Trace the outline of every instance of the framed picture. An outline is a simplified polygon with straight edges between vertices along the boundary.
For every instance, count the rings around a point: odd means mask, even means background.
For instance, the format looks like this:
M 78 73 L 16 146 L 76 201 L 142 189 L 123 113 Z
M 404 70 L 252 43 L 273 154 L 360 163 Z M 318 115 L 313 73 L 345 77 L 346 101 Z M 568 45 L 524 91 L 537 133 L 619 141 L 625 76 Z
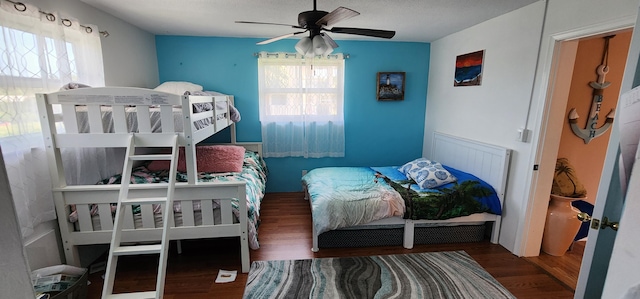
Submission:
M 478 51 L 457 56 L 456 61 L 454 82 L 454 86 L 477 86 L 481 85 L 482 77 L 482 70 L 483 64 L 484 50 L 480 50 L 482 51 Z
M 396 101 L 404 99 L 405 85 L 405 72 L 377 72 L 377 100 L 382 101 Z

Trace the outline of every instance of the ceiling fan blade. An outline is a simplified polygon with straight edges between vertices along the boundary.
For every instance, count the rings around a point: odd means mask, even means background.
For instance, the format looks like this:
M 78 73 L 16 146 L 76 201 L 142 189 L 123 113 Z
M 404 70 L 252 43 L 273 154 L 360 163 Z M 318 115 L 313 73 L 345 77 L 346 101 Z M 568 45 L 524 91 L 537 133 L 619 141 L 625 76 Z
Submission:
M 328 44 L 334 49 L 338 47 L 339 47 L 337 43 L 327 34 L 325 33 L 321 33 L 321 35 L 327 44 Z
M 235 21 L 235 23 L 249 24 L 268 25 L 276 25 L 292 27 L 292 28 L 305 29 L 297 25 L 284 24 L 278 23 L 259 22 L 247 21 Z
M 301 31 L 299 32 L 289 33 L 266 40 L 262 41 L 257 43 L 257 45 L 263 45 L 276 41 L 290 37 L 292 37 L 292 36 L 306 32 L 307 31 Z
M 340 21 L 360 15 L 360 13 L 354 10 L 347 8 L 343 7 L 339 7 L 327 14 L 317 21 L 316 24 L 321 26 L 324 25 L 330 27 L 336 23 Z
M 334 28 L 325 30 L 335 33 L 339 33 L 350 34 L 375 37 L 391 39 L 395 35 L 395 31 L 373 29 L 353 28 L 341 27 L 332 27 Z

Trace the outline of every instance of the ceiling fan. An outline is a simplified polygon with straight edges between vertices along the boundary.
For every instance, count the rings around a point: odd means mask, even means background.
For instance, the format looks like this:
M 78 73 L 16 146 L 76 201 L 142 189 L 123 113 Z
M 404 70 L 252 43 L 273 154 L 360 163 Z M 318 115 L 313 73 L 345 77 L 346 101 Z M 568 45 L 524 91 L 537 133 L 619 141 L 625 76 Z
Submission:
M 309 37 L 302 38 L 296 45 L 296 50 L 300 53 L 306 56 L 321 55 L 328 55 L 333 49 L 338 47 L 337 43 L 323 31 L 334 33 L 347 34 L 366 36 L 390 39 L 395 35 L 395 31 L 373 29 L 342 27 L 333 27 L 333 25 L 343 20 L 354 17 L 361 13 L 345 7 L 339 7 L 329 13 L 325 11 L 317 10 L 316 0 L 313 0 L 314 7 L 312 11 L 305 11 L 298 14 L 298 25 L 292 25 L 276 23 L 257 22 L 247 21 L 236 21 L 236 23 L 289 26 L 290 28 L 302 29 L 301 31 L 294 32 L 271 38 L 257 43 L 257 45 L 263 45 L 300 34 L 307 32 L 310 33 Z

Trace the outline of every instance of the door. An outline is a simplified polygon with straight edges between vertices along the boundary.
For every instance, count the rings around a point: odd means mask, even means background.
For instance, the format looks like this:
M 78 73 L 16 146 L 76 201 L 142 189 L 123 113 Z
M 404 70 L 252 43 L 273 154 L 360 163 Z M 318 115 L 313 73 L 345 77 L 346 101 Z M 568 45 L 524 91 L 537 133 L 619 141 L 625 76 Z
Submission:
M 623 212 L 612 253 L 608 271 L 603 291 L 602 298 L 640 298 L 640 256 L 637 255 L 640 251 L 640 218 L 636 216 L 640 214 L 640 163 L 636 157 L 629 183 Z M 640 103 L 635 104 L 640 106 Z
M 629 136 L 637 136 L 638 130 L 628 126 L 630 114 L 640 118 L 640 113 L 633 113 L 640 105 L 640 101 L 634 102 L 628 102 L 618 101 L 618 120 L 614 121 L 608 149 L 602 174 L 602 178 L 611 178 L 610 180 L 602 179 L 598 190 L 608 190 L 606 196 L 598 196 L 591 220 L 592 223 L 584 253 L 577 286 L 575 292 L 575 298 L 620 298 L 631 286 L 640 282 L 640 258 L 637 254 L 640 250 L 637 238 L 639 224 L 634 212 L 638 213 L 640 209 L 639 191 L 640 185 L 640 170 L 636 170 L 632 175 L 629 170 L 635 157 L 638 140 L 631 141 Z M 638 70 L 637 66 L 640 53 L 640 38 L 638 34 L 638 30 L 634 30 L 626 66 L 624 78 L 620 94 L 626 95 L 633 87 L 639 85 Z M 613 229 L 613 223 L 620 221 L 623 211 L 626 216 L 619 225 L 620 228 L 627 226 L 619 232 Z M 622 189 L 629 185 L 629 191 L 625 201 L 625 193 Z M 640 24 L 637 18 L 635 29 Z M 635 168 L 640 169 L 639 165 L 635 162 Z M 595 219 L 600 222 L 596 226 Z M 603 290 L 606 281 L 606 290 Z M 621 154 L 626 160 L 621 159 Z

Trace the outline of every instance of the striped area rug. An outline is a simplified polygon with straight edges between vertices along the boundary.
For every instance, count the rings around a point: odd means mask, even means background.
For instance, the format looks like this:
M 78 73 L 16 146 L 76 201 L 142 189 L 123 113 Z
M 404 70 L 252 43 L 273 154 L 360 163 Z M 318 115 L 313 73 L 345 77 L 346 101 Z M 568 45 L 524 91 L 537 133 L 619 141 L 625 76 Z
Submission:
M 372 298 L 516 298 L 498 282 L 464 251 L 438 252 L 362 257 L 324 258 L 302 260 L 256 261 L 252 263 L 244 294 L 244 298 Z

